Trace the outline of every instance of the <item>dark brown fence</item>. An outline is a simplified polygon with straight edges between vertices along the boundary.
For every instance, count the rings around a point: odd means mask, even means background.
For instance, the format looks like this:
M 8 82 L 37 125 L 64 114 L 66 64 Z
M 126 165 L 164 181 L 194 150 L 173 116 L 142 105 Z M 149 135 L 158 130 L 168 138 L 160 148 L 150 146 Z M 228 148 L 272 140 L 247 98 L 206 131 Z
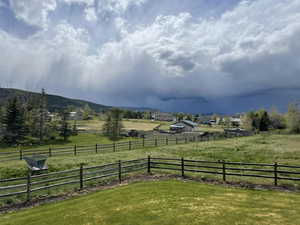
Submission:
M 108 152 L 112 152 L 125 151 L 139 149 L 147 147 L 155 147 L 167 145 L 183 144 L 185 143 L 206 141 L 237 137 L 244 136 L 248 136 L 250 135 L 235 133 L 223 133 L 208 133 L 206 136 L 193 134 L 185 136 L 169 136 L 157 138 L 149 139 L 134 140 L 125 142 L 116 142 L 109 144 L 82 145 L 77 145 L 65 147 L 41 149 L 24 150 L 5 152 L 0 152 L 0 162 L 10 161 L 17 160 L 22 160 L 26 156 L 31 156 L 35 154 L 45 155 L 49 157 L 58 156 L 75 156 L 85 154 L 95 154 Z
M 249 163 L 235 162 L 217 161 L 195 160 L 172 158 L 157 158 L 148 156 L 148 158 L 144 158 L 126 161 L 120 161 L 113 163 L 99 166 L 85 167 L 82 165 L 76 169 L 31 176 L 30 173 L 25 177 L 0 180 L 0 199 L 6 199 L 13 196 L 20 196 L 21 199 L 29 201 L 33 195 L 38 196 L 46 196 L 50 194 L 50 190 L 54 190 L 55 192 L 68 191 L 71 189 L 82 189 L 91 182 L 97 182 L 102 181 L 111 177 L 118 180 L 121 184 L 124 175 L 134 172 L 144 171 L 149 173 L 154 170 L 165 170 L 177 172 L 183 177 L 188 173 L 195 173 L 219 175 L 225 183 L 229 177 L 239 176 L 237 177 L 251 177 L 265 179 L 269 179 L 273 181 L 275 186 L 279 185 L 279 181 L 284 180 L 300 182 L 300 166 L 279 164 L 280 163 Z
M 97 180 L 112 177 L 118 177 L 120 183 L 122 180 L 122 176 L 125 174 L 134 172 L 146 169 L 149 165 L 146 158 L 133 160 L 125 161 L 117 161 L 119 162 L 99 166 L 85 167 L 81 164 L 79 168 L 64 171 L 35 175 L 32 176 L 29 171 L 26 177 L 15 178 L 0 180 L 0 198 L 7 198 L 13 196 L 21 196 L 22 199 L 30 200 L 32 195 L 38 193 L 37 196 L 41 196 L 49 194 L 49 190 L 56 189 L 59 187 L 65 187 L 62 189 L 60 188 L 60 191 L 64 190 L 68 190 L 76 188 L 82 189 L 87 182 L 91 182 Z

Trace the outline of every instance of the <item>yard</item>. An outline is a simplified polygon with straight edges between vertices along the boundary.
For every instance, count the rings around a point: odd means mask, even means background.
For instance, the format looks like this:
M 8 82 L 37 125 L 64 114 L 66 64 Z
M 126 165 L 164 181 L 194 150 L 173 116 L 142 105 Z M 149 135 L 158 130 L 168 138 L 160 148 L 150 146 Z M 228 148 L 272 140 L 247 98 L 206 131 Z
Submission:
M 296 225 L 300 224 L 300 217 L 299 213 L 300 209 L 300 195 L 296 193 L 289 193 L 274 191 L 250 190 L 205 184 L 189 181 L 168 180 L 168 181 L 139 182 L 110 189 L 100 191 L 90 194 L 55 203 L 51 203 L 11 213 L 0 215 L 0 225 L 46 225 L 50 224 L 61 225 L 65 224 L 80 225 L 85 224 L 112 225 L 116 224 L 129 225 L 152 225 L 156 224 L 165 225 L 199 225 L 203 224 L 216 225 L 231 225 L 235 224 L 252 225 L 283 225 Z

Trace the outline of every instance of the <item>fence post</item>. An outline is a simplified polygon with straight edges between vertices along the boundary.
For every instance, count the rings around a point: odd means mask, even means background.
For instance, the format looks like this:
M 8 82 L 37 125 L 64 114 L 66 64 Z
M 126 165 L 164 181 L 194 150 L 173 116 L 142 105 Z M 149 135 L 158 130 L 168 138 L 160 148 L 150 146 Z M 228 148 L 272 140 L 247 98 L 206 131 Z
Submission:
M 117 151 L 116 150 L 116 146 L 114 141 L 113 143 L 113 152 Z
M 157 142 L 157 138 L 155 138 L 155 144 L 156 148 L 158 143 Z
M 168 145 L 168 137 L 166 137 L 166 145 Z
M 75 143 L 74 148 L 74 154 L 76 157 L 77 153 L 77 147 Z
M 121 183 L 122 179 L 122 170 L 121 165 L 121 161 L 120 159 L 118 163 L 119 173 L 119 183 Z
M 277 186 L 278 184 L 277 180 L 278 182 L 278 172 L 277 174 L 278 165 L 276 161 L 274 164 L 274 185 Z
M 52 150 L 50 146 L 49 148 L 49 157 L 53 156 L 52 155 Z
M 185 177 L 185 174 L 184 171 L 185 173 L 184 168 L 184 159 L 182 156 L 181 161 L 181 173 L 182 177 Z
M 83 165 L 81 162 L 80 167 L 80 171 L 79 169 L 80 175 L 80 177 L 79 175 L 80 179 L 80 190 L 83 189 Z
M 187 137 L 185 137 L 185 143 L 187 143 Z
M 95 151 L 97 155 L 98 152 L 98 144 L 95 145 Z
M 142 142 L 142 146 L 145 147 L 145 137 L 143 137 Z
M 223 181 L 226 182 L 226 164 L 224 159 L 222 162 L 223 178 Z
M 30 201 L 31 199 L 31 172 L 32 171 L 28 170 L 27 175 L 27 201 Z
M 147 167 L 147 171 L 149 175 L 151 171 L 151 159 L 149 154 L 148 158 Z
M 129 149 L 130 151 L 132 147 L 131 146 L 131 141 L 129 141 Z
M 20 160 L 24 159 L 23 158 L 23 153 L 21 149 L 19 151 L 20 156 Z
M 176 146 L 178 143 L 178 138 L 176 136 Z

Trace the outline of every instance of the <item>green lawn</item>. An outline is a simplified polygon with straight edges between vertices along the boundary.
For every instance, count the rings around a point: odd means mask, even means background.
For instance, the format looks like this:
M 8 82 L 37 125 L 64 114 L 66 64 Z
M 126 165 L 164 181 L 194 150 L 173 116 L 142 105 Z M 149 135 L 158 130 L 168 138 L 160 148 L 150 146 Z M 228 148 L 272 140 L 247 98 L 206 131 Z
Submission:
M 295 193 L 288 193 L 273 191 L 263 191 L 239 189 L 205 184 L 190 181 L 182 182 L 184 181 L 169 180 L 171 181 L 140 182 L 97 192 L 83 196 L 55 203 L 51 203 L 33 208 L 11 213 L 0 215 L 0 225 L 81 225 L 85 224 L 94 225 L 192 225 L 272 225 L 296 225 L 300 224 L 300 195 Z

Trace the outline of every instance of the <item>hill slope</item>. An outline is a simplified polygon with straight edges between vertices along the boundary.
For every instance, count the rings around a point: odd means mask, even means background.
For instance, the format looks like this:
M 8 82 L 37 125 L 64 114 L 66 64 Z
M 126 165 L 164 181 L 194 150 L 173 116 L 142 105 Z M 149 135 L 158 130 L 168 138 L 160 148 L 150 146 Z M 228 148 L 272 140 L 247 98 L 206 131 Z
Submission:
M 94 111 L 99 112 L 112 107 L 94 103 L 88 101 L 75 99 L 67 98 L 60 96 L 47 94 L 47 100 L 48 110 L 51 111 L 55 111 L 63 109 L 69 106 L 80 107 L 84 107 L 87 103 Z M 1 103 L 5 103 L 8 99 L 14 96 L 16 96 L 22 99 L 27 99 L 30 97 L 37 97 L 41 94 L 39 93 L 33 92 L 16 89 L 6 88 L 0 88 L 0 101 Z

